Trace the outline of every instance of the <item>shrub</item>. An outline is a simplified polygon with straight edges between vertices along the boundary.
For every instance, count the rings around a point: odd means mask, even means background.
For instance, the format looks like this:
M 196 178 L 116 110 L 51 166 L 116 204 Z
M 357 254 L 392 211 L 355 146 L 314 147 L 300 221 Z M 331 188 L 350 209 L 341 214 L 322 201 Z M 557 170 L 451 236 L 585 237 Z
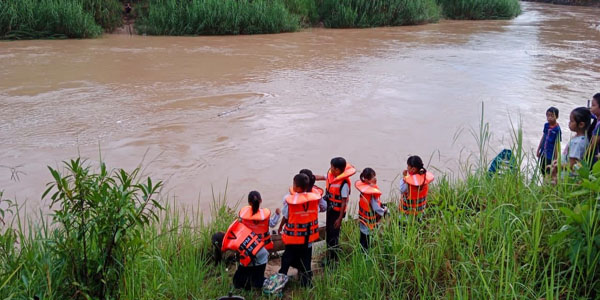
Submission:
M 440 11 L 438 6 L 434 0 L 323 0 L 319 8 L 319 13 L 326 27 L 341 28 L 363 27 L 392 26 L 421 24 L 429 22 L 435 22 L 439 20 Z
M 287 32 L 297 30 L 299 22 L 297 16 L 290 13 L 281 0 L 192 0 L 188 1 L 166 0 L 153 0 L 149 2 L 148 10 L 137 23 L 138 32 L 153 35 L 195 35 L 254 34 Z
M 86 38 L 99 36 L 102 32 L 101 27 L 96 24 L 92 16 L 84 11 L 80 2 L 69 0 L 4 0 L 0 2 L 0 39 L 26 39 L 49 38 Z
M 104 299 L 113 295 L 119 288 L 119 278 L 126 265 L 144 246 L 143 231 L 152 221 L 157 219 L 157 212 L 163 208 L 153 197 L 162 184 L 161 182 L 154 184 L 150 178 L 138 184 L 139 168 L 130 173 L 123 170 L 109 172 L 104 164 L 101 164 L 99 173 L 94 173 L 79 159 L 65 162 L 66 170 L 63 174 L 56 169 L 49 168 L 54 179 L 42 197 L 51 193 L 51 206 L 54 210 L 54 221 L 59 224 L 52 242 L 52 248 L 71 274 L 67 276 L 71 285 L 60 288 L 67 289 L 66 295 L 81 295 Z
M 298 16 L 302 24 L 308 25 L 317 23 L 319 20 L 319 16 L 317 7 L 317 3 L 313 0 L 284 0 L 285 5 L 289 12 Z
M 454 19 L 469 19 L 473 20 L 494 19 L 509 19 L 518 16 L 521 12 L 520 4 L 518 0 L 437 0 L 441 6 L 444 14 L 447 18 Z
M 122 4 L 117 0 L 80 0 L 83 6 L 84 10 L 90 13 L 94 18 L 96 23 L 109 32 L 114 30 L 118 27 L 122 25 L 122 12 L 123 8 Z

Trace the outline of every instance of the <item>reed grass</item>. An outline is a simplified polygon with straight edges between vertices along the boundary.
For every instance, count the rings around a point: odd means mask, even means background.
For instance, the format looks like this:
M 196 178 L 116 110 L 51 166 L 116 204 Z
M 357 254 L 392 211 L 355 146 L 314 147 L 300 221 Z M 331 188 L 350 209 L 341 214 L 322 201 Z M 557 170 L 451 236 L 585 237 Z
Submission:
M 94 18 L 97 24 L 101 26 L 105 31 L 110 32 L 122 25 L 123 21 L 123 4 L 118 0 L 79 0 L 82 4 L 85 11 L 89 12 Z
M 341 28 L 389 26 L 410 25 L 421 24 L 438 21 L 440 16 L 440 10 L 435 0 L 323 0 L 320 4 L 319 9 L 319 13 L 323 22 L 326 27 Z
M 150 0 L 148 10 L 136 23 L 138 32 L 151 35 L 208 35 L 277 33 L 294 31 L 298 29 L 298 17 L 288 11 L 281 0 L 192 0 L 188 1 L 166 0 Z
M 89 13 L 84 10 L 82 5 L 79 1 L 65 0 L 4 0 L 0 2 L 0 39 L 28 39 L 51 38 L 88 38 L 100 36 L 102 32 L 102 28 L 96 24 L 93 17 Z
M 521 12 L 521 8 L 518 0 L 437 0 L 442 8 L 444 16 L 451 19 L 473 20 L 496 19 L 510 19 L 518 16 Z

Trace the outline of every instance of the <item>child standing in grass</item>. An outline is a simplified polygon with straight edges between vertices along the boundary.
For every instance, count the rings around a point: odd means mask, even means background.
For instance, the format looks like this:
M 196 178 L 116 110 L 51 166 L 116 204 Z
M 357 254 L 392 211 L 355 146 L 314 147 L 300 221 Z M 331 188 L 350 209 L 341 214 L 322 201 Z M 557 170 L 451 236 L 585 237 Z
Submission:
M 229 250 L 237 252 L 239 259 L 239 264 L 233 278 L 233 283 L 234 287 L 239 289 L 262 288 L 265 279 L 264 274 L 268 260 L 269 254 L 263 241 L 250 229 L 246 226 L 237 218 L 229 227 L 226 233 L 218 233 L 213 236 L 213 243 L 218 247 L 221 241 L 220 252 L 216 253 L 218 262 L 220 259 L 220 253 Z
M 590 141 L 588 148 L 588 154 L 591 158 L 592 165 L 598 161 L 600 152 L 600 122 L 598 122 L 598 118 L 600 118 L 600 93 L 598 93 L 593 96 L 591 103 L 590 111 L 593 116 L 595 116 L 594 123 L 590 127 L 588 133 L 588 138 Z
M 540 141 L 537 151 L 537 156 L 539 159 L 541 171 L 544 175 L 550 173 L 550 167 L 555 157 L 556 149 L 560 148 L 560 144 L 562 132 L 557 121 L 559 114 L 559 110 L 554 107 L 549 107 L 546 112 L 547 123 L 544 124 L 543 135 Z
M 327 253 L 325 262 L 328 264 L 337 261 L 339 248 L 339 237 L 341 229 L 341 224 L 346 212 L 347 205 L 351 187 L 351 182 L 350 177 L 356 173 L 355 169 L 352 165 L 348 164 L 344 158 L 340 157 L 336 157 L 330 160 L 330 168 L 326 176 L 316 176 L 316 180 L 326 180 L 326 193 L 324 198 L 327 202 L 326 225 L 326 235 Z
M 371 231 L 375 228 L 388 209 L 383 207 L 380 200 L 381 192 L 377 185 L 377 180 L 375 171 L 371 168 L 365 168 L 360 175 L 360 180 L 355 182 L 355 187 L 360 191 L 359 208 L 359 219 L 360 241 L 363 250 L 367 251 L 370 247 Z
M 572 170 L 577 169 L 584 156 L 588 142 L 587 136 L 586 134 L 591 122 L 591 113 L 589 109 L 585 107 L 578 107 L 572 111 L 570 115 L 569 129 L 577 134 L 573 137 L 572 137 L 563 153 L 562 160 L 563 166 L 568 166 L 568 169 Z M 555 163 L 552 170 L 552 182 L 556 183 L 558 168 L 557 164 Z
M 290 266 L 297 268 L 302 286 L 311 286 L 312 272 L 311 266 L 312 254 L 312 243 L 319 239 L 318 224 L 318 213 L 325 210 L 326 206 L 320 195 L 311 192 L 311 179 L 305 174 L 296 174 L 293 180 L 293 185 L 291 191 L 284 198 L 282 214 L 283 218 L 279 230 L 285 246 L 285 249 L 281 259 L 281 266 L 279 273 L 287 275 Z
M 399 208 L 400 212 L 405 215 L 411 215 L 416 216 L 422 214 L 426 208 L 428 189 L 429 185 L 434 179 L 434 175 L 426 170 L 424 167 L 422 159 L 418 156 L 410 156 L 407 161 L 407 169 L 403 171 L 403 177 L 400 183 L 400 190 L 402 194 L 400 201 Z

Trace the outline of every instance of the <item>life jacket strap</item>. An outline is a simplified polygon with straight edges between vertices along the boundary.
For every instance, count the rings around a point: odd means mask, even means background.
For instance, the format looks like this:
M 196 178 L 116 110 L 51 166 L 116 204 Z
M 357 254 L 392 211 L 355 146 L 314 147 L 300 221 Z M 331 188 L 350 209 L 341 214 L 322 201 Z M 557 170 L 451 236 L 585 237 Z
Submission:
M 291 223 L 286 224 L 286 227 L 292 229 L 297 228 L 299 229 L 308 228 L 315 225 L 318 225 L 318 220 L 315 220 L 315 221 L 307 223 L 295 224 L 289 224 Z
M 291 236 L 309 236 L 313 234 L 318 233 L 318 229 L 313 229 L 315 230 L 310 229 L 306 231 L 293 231 L 285 230 L 285 229 L 283 230 L 284 234 Z

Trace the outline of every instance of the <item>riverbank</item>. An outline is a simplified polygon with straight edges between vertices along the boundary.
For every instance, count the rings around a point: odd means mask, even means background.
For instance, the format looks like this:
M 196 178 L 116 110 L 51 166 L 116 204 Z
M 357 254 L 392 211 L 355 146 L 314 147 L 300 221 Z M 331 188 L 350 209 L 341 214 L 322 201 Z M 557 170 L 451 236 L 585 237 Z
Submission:
M 468 0 L 464 1 L 444 0 L 347 0 L 343 1 L 331 0 L 318 1 L 314 0 L 276 0 L 272 1 L 260 0 L 196 0 L 188 1 L 166 0 L 151 0 L 134 2 L 131 12 L 119 0 L 95 0 L 91 1 L 71 0 L 9 0 L 0 2 L 0 39 L 79 38 L 92 38 L 100 36 L 102 31 L 109 32 L 117 31 L 154 35 L 226 35 L 292 32 L 304 27 L 353 28 L 411 25 L 434 23 L 441 18 L 478 20 L 489 19 L 510 19 L 520 14 L 521 10 L 518 0 Z M 123 20 L 130 20 L 136 18 L 135 31 L 129 23 L 123 27 Z
M 484 298 L 502 294 L 514 298 L 542 299 L 595 298 L 600 292 L 600 246 L 597 241 L 600 237 L 600 163 L 591 173 L 582 171 L 577 179 L 554 186 L 538 184 L 537 166 L 523 165 L 516 172 L 493 176 L 477 171 L 461 179 L 439 174 L 430 192 L 427 212 L 422 222 L 411 220 L 398 222 L 399 216 L 395 210 L 384 220 L 375 237 L 373 247 L 366 256 L 358 246 L 359 232 L 356 222 L 344 222 L 342 229 L 340 262 L 335 268 L 319 268 L 320 251 L 316 250 L 313 263 L 315 267 L 314 288 L 303 289 L 293 277 L 285 291 L 285 299 L 320 299 L 345 298 L 353 299 L 448 298 Z M 65 226 L 77 226 L 77 206 L 68 206 L 69 193 L 53 193 L 62 189 L 57 186 L 51 187 L 48 194 L 58 206 L 53 224 L 46 214 L 36 221 L 20 214 L 14 205 L 12 222 L 3 226 L 0 243 L 0 298 L 78 299 L 107 295 L 103 283 L 93 282 L 93 278 L 110 278 L 112 294 L 124 299 L 212 299 L 229 293 L 234 263 L 215 265 L 211 257 L 210 235 L 216 231 L 223 231 L 235 217 L 236 207 L 226 207 L 224 197 L 215 197 L 211 206 L 212 222 L 205 223 L 198 212 L 180 211 L 164 203 L 146 202 L 145 210 L 131 210 L 141 212 L 140 223 L 127 223 L 131 216 L 110 211 L 128 211 L 129 204 L 139 208 L 142 203 L 134 201 L 156 199 L 161 184 L 138 177 L 139 173 L 106 172 L 104 168 L 86 170 L 80 162 L 71 161 L 68 169 L 57 169 L 53 178 L 73 188 L 85 184 L 92 191 L 105 184 L 124 187 L 117 190 L 99 189 L 113 205 L 104 206 L 102 200 L 87 210 L 85 216 L 90 222 L 84 235 L 91 244 L 81 244 L 81 235 L 71 235 Z M 102 239 L 90 239 L 110 232 L 118 227 L 115 243 L 120 242 L 115 263 L 96 265 L 96 260 L 103 260 L 106 254 Z M 93 218 L 106 214 L 123 227 L 102 226 L 107 220 Z M 250 299 L 262 297 L 259 291 L 235 291 Z M 384 199 L 392 207 L 396 206 L 397 195 L 391 191 Z M 119 202 L 118 190 L 131 191 L 125 203 Z M 85 180 L 78 183 L 68 178 L 68 174 L 76 175 Z M 522 164 L 524 157 L 517 146 L 517 163 Z M 276 270 L 277 259 L 271 259 L 269 272 Z M 350 218 L 356 215 L 356 205 L 349 210 Z M 102 178 L 121 178 L 112 183 Z M 128 184 L 132 178 L 138 188 Z M 4 218 L 11 213 L 3 209 Z
M 600 0 L 523 0 L 521 1 L 530 2 L 534 2 L 545 3 L 563 5 L 587 6 L 600 7 Z

